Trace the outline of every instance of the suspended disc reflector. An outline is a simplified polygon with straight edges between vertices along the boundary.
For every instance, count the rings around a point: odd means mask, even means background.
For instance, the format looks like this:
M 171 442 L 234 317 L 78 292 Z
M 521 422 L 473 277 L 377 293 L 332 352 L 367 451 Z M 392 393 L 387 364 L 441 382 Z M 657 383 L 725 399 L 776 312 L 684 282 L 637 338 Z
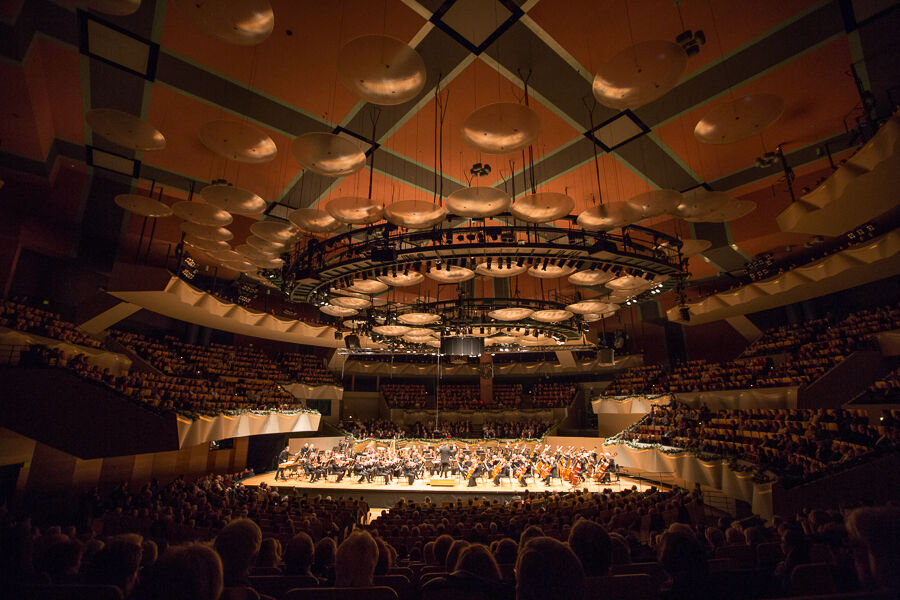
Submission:
M 575 272 L 576 268 L 557 265 L 555 264 L 542 264 L 536 264 L 528 269 L 528 274 L 533 277 L 544 279 L 553 279 L 569 275 Z
M 598 231 L 608 231 L 629 225 L 642 218 L 636 210 L 624 202 L 616 202 L 592 207 L 582 212 L 577 219 L 578 224 L 587 230 Z
M 678 206 L 682 198 L 681 194 L 674 190 L 664 190 L 652 190 L 632 197 L 625 201 L 625 204 L 630 207 L 638 213 L 641 219 L 655 216 L 670 212 Z
M 388 285 L 380 281 L 372 279 L 355 280 L 352 285 L 347 288 L 348 291 L 365 294 L 379 294 L 389 289 Z
M 296 227 L 289 223 L 285 223 L 277 221 L 259 221 L 254 223 L 250 227 L 251 233 L 261 238 L 274 242 L 283 243 L 287 242 L 296 235 L 298 231 Z
M 358 310 L 350 308 L 330 305 L 324 305 L 320 307 L 320 311 L 328 315 L 336 317 L 346 317 L 358 315 Z
M 365 166 L 366 156 L 358 144 L 345 137 L 330 133 L 320 132 L 312 132 L 300 136 L 291 143 L 291 151 L 295 159 L 304 167 L 317 174 L 329 177 L 343 177 L 359 171 Z
M 579 302 L 573 303 L 566 306 L 567 310 L 573 313 L 582 315 L 592 313 L 602 313 L 609 310 L 610 305 L 604 302 L 597 300 L 584 300 Z
M 223 227 L 213 227 L 200 225 L 186 221 L 181 223 L 180 228 L 185 233 L 200 238 L 216 241 L 230 241 L 234 236 L 231 231 Z
M 231 245 L 224 241 L 216 241 L 200 238 L 190 235 L 186 235 L 184 241 L 190 245 L 205 251 L 215 252 L 216 251 L 226 251 L 231 249 Z
M 371 307 L 372 303 L 370 300 L 363 298 L 351 296 L 336 296 L 331 299 L 330 303 L 335 306 L 360 310 L 366 309 Z
M 725 192 L 721 192 L 709 191 L 701 187 L 683 193 L 682 198 L 678 205 L 670 211 L 673 215 L 687 219 L 701 217 L 715 212 L 732 202 L 732 198 Z
M 440 321 L 440 316 L 435 314 L 429 313 L 413 312 L 415 313 L 408 313 L 402 314 L 397 317 L 397 320 L 404 324 L 417 326 L 433 324 Z
M 233 250 L 224 250 L 220 251 L 214 251 L 208 252 L 209 256 L 218 261 L 223 262 L 238 262 L 246 260 L 244 256 Z
M 513 202 L 510 211 L 514 217 L 520 220 L 533 223 L 543 223 L 555 221 L 568 215 L 574 207 L 574 200 L 567 195 L 553 192 L 544 192 L 525 196 Z
M 457 283 L 471 279 L 475 277 L 475 272 L 467 268 L 463 267 L 444 265 L 439 265 L 432 268 L 424 274 L 431 279 L 443 283 Z
M 399 272 L 395 274 L 382 275 L 377 277 L 378 280 L 388 285 L 396 287 L 405 287 L 419 284 L 424 280 L 425 276 L 421 273 L 414 271 L 408 272 Z
M 204 187 L 200 192 L 200 196 L 209 204 L 233 214 L 258 215 L 266 209 L 266 202 L 259 196 L 249 191 L 226 184 L 216 184 Z
M 603 284 L 609 281 L 615 277 L 612 273 L 596 269 L 592 269 L 588 270 L 580 271 L 569 276 L 568 281 L 574 285 L 583 286 L 593 286 Z
M 270 253 L 281 253 L 285 248 L 285 244 L 280 242 L 272 242 L 263 238 L 258 237 L 254 235 L 250 235 L 246 240 L 247 245 L 254 247 L 263 252 Z
M 763 131 L 780 117 L 784 109 L 784 103 L 780 96 L 766 93 L 748 95 L 718 106 L 709 111 L 696 125 L 694 130 L 695 136 L 699 141 L 710 144 L 728 144 L 757 135 Z
M 605 284 L 609 289 L 616 290 L 633 291 L 648 288 L 653 284 L 645 278 L 631 275 L 624 275 L 611 280 Z
M 244 257 L 249 260 L 255 259 L 258 260 L 262 260 L 274 258 L 274 253 L 260 250 L 252 246 L 245 244 L 236 247 L 235 250 Z
M 389 336 L 401 336 L 413 329 L 411 327 L 403 325 L 381 325 L 372 327 L 372 332 L 380 335 Z
M 148 196 L 133 194 L 120 194 L 115 197 L 114 201 L 120 208 L 137 215 L 152 218 L 159 218 L 169 216 L 173 214 L 173 210 L 168 206 Z
M 90 9 L 106 14 L 116 16 L 125 16 L 133 14 L 140 8 L 141 0 L 89 0 L 87 4 Z
M 257 271 L 258 267 L 252 263 L 246 260 L 242 260 L 238 261 L 227 261 L 222 263 L 223 267 L 242 273 L 252 273 Z
M 505 321 L 516 321 L 528 318 L 535 312 L 531 309 L 523 307 L 510 307 L 506 308 L 498 309 L 488 313 L 489 318 Z
M 542 310 L 534 312 L 531 316 L 532 319 L 542 322 L 551 323 L 558 322 L 569 319 L 573 316 L 573 313 L 567 310 L 555 309 L 549 310 Z
M 496 215 L 508 210 L 510 203 L 510 198 L 503 190 L 492 187 L 469 187 L 460 189 L 450 194 L 445 203 L 447 208 L 450 212 L 460 216 L 482 218 Z
M 338 55 L 337 70 L 339 79 L 345 87 L 365 101 L 380 105 L 395 105 L 404 103 L 417 97 L 423 88 L 426 81 L 426 66 L 418 52 L 402 41 L 388 36 L 378 35 L 365 35 L 351 40 L 342 47 Z
M 688 55 L 681 46 L 673 42 L 660 40 L 652 40 L 639 43 L 625 49 L 600 66 L 594 78 L 592 89 L 595 99 L 605 106 L 619 110 L 637 108 L 661 97 L 674 87 L 686 69 Z
M 272 8 L 268 0 L 173 0 L 179 12 L 206 34 L 228 43 L 239 45 L 256 45 L 267 39 L 274 29 L 275 20 Z
M 489 264 L 486 262 L 478 264 L 475 270 L 477 274 L 490 277 L 499 278 L 506 278 L 518 275 L 524 273 L 528 268 L 523 265 L 518 265 L 514 262 L 508 263 L 501 260 Z
M 471 147 L 478 151 L 489 154 L 505 154 L 523 149 L 536 140 L 540 133 L 540 119 L 533 110 L 523 104 L 501 102 L 492 104 L 476 109 L 465 119 L 461 132 L 464 141 Z
M 277 146 L 270 136 L 260 129 L 244 122 L 224 120 L 216 120 L 202 124 L 199 134 L 199 139 L 203 145 L 216 154 L 230 160 L 252 164 L 263 163 L 273 160 L 277 153 Z
M 345 196 L 332 199 L 325 204 L 326 211 L 334 218 L 342 223 L 360 225 L 375 223 L 383 218 L 383 210 L 382 206 L 371 199 L 362 197 Z
M 205 203 L 186 201 L 181 201 L 172 205 L 172 209 L 175 215 L 187 221 L 201 225 L 213 227 L 228 226 L 233 220 L 231 214 L 214 206 Z
M 288 215 L 288 219 L 301 230 L 310 233 L 329 233 L 335 231 L 343 225 L 327 213 L 320 210 L 309 208 L 300 208 L 294 210 Z
M 414 200 L 409 200 L 392 203 L 385 208 L 385 216 L 387 220 L 396 225 L 412 229 L 429 229 L 443 221 L 447 213 L 446 209 L 430 202 Z
M 166 140 L 162 133 L 148 122 L 124 111 L 100 108 L 91 110 L 86 113 L 85 117 L 93 132 L 120 146 L 138 151 L 153 151 L 165 149 Z

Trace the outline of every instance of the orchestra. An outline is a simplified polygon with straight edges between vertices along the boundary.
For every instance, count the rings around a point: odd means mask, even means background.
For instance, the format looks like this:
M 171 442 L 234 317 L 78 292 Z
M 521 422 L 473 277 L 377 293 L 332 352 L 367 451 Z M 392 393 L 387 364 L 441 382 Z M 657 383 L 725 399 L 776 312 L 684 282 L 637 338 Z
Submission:
M 311 484 L 320 480 L 340 482 L 347 476 L 356 478 L 357 483 L 382 483 L 386 485 L 405 479 L 409 486 L 432 477 L 460 476 L 470 488 L 476 486 L 480 479 L 493 482 L 494 487 L 500 487 L 502 479 L 515 480 L 520 487 L 527 487 L 529 480 L 551 486 L 555 480 L 576 487 L 588 480 L 608 484 L 616 470 L 613 455 L 598 453 L 596 448 L 589 450 L 572 446 L 551 448 L 549 444 L 532 446 L 508 443 L 499 446 L 465 445 L 461 447 L 446 442 L 436 446 L 425 443 L 397 449 L 393 441 L 389 447 L 376 447 L 373 443 L 358 453 L 348 441 L 343 441 L 332 450 L 319 450 L 312 444 L 305 444 L 295 456 L 285 450 L 280 453 L 276 478 L 306 478 Z

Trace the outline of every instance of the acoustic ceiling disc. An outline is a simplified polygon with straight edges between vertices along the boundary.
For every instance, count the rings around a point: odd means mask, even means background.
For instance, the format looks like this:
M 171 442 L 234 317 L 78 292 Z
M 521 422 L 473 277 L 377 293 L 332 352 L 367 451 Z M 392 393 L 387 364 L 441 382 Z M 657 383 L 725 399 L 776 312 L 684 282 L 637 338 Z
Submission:
M 251 260 L 253 259 L 262 260 L 270 259 L 275 257 L 273 253 L 260 250 L 252 246 L 245 244 L 236 247 L 235 250 L 246 259 Z
M 516 321 L 528 318 L 535 312 L 531 309 L 523 307 L 509 307 L 507 308 L 497 309 L 488 313 L 489 318 L 505 321 Z
M 778 95 L 766 93 L 748 95 L 718 106 L 709 111 L 696 125 L 694 130 L 695 136 L 699 141 L 710 144 L 727 144 L 751 137 L 762 132 L 780 117 L 784 109 L 784 102 Z
M 423 281 L 425 277 L 422 273 L 415 271 L 408 272 L 400 272 L 379 276 L 376 278 L 381 282 L 394 287 L 405 287 L 419 284 Z
M 226 261 L 222 263 L 225 268 L 242 273 L 253 273 L 257 271 L 258 267 L 252 263 L 246 260 L 241 260 L 237 261 Z
M 101 108 L 88 111 L 85 116 L 87 122 L 95 133 L 120 146 L 139 151 L 151 151 L 164 149 L 166 145 L 166 140 L 163 134 L 152 125 L 146 121 L 129 113 L 118 110 Z
M 115 203 L 121 208 L 136 215 L 152 218 L 157 218 L 169 216 L 173 214 L 173 210 L 168 206 L 148 196 L 133 194 L 119 194 L 114 199 Z
M 513 344 L 517 342 L 518 338 L 511 336 L 498 335 L 496 336 L 485 338 L 485 345 L 492 345 Z
M 587 270 L 576 272 L 569 276 L 568 281 L 574 285 L 583 286 L 593 286 L 603 284 L 614 278 L 613 274 L 609 272 L 596 269 Z
M 358 310 L 344 307 L 329 305 L 324 305 L 320 307 L 320 311 L 328 315 L 336 317 L 346 317 L 358 315 Z
M 402 41 L 388 36 L 378 35 L 365 35 L 351 40 L 342 47 L 338 55 L 337 68 L 338 76 L 342 84 L 363 100 L 377 105 L 398 105 L 414 99 L 422 90 L 426 81 L 426 69 L 424 61 L 418 52 Z
M 373 279 L 363 279 L 354 281 L 352 285 L 347 288 L 348 291 L 365 294 L 379 294 L 389 289 L 389 285 L 380 281 Z
M 226 184 L 215 184 L 204 187 L 199 194 L 208 204 L 234 214 L 255 215 L 261 214 L 266 208 L 266 202 L 259 196 L 249 191 Z
M 247 245 L 254 247 L 263 252 L 270 253 L 270 254 L 283 252 L 285 248 L 285 244 L 280 242 L 274 242 L 252 235 L 247 237 L 246 241 Z
M 407 334 L 403 336 L 403 340 L 410 343 L 419 344 L 426 344 L 434 340 L 435 338 L 428 336 L 419 336 Z
M 199 238 L 216 241 L 230 241 L 234 236 L 231 231 L 223 227 L 214 227 L 199 225 L 195 223 L 185 221 L 181 223 L 180 228 L 185 233 Z
M 231 249 L 231 246 L 225 241 L 217 241 L 200 238 L 192 235 L 186 235 L 184 239 L 185 243 L 205 251 L 213 252 L 220 251 L 226 251 Z
M 687 239 L 682 241 L 681 254 L 686 257 L 702 253 L 710 248 L 712 244 L 710 240 L 703 240 Z
M 140 8 L 141 0 L 89 0 L 87 4 L 89 8 L 98 12 L 115 16 L 125 16 L 133 14 Z
M 270 258 L 247 258 L 248 261 L 260 268 L 267 269 L 281 269 L 284 265 L 284 260 L 278 257 L 272 257 Z
M 175 215 L 187 221 L 201 225 L 215 227 L 228 226 L 233 220 L 232 216 L 227 212 L 209 204 L 189 201 L 181 201 L 172 205 L 172 209 Z
M 458 216 L 481 218 L 497 215 L 508 210 L 510 203 L 510 198 L 503 190 L 492 187 L 468 187 L 457 190 L 449 195 L 445 201 L 447 209 Z
M 516 341 L 519 345 L 526 346 L 538 346 L 554 344 L 557 342 L 548 336 L 543 334 L 537 335 L 527 335 L 518 337 Z
M 380 335 L 389 336 L 402 336 L 414 328 L 403 325 L 380 325 L 372 327 L 372 332 Z
M 208 252 L 209 256 L 220 262 L 237 262 L 245 260 L 245 257 L 239 253 L 233 250 L 223 250 L 219 251 L 214 251 Z
M 582 315 L 583 320 L 589 323 L 596 322 L 614 315 L 616 311 L 610 311 L 603 313 L 590 313 Z
M 253 223 L 250 228 L 251 233 L 259 237 L 273 242 L 286 243 L 298 233 L 297 228 L 291 224 L 277 221 L 260 221 Z
M 396 225 L 412 229 L 429 229 L 443 221 L 448 211 L 442 207 L 428 201 L 408 200 L 393 203 L 385 208 L 385 216 L 387 220 Z
M 599 300 L 595 300 L 585 300 L 570 304 L 566 306 L 567 310 L 573 313 L 583 315 L 591 313 L 602 313 L 608 311 L 610 306 L 608 303 Z
M 439 315 L 430 313 L 418 312 L 414 312 L 412 313 L 408 313 L 402 314 L 397 317 L 397 320 L 404 324 L 418 326 L 433 324 L 439 322 L 441 318 Z
M 329 177 L 342 177 L 358 172 L 365 166 L 366 156 L 357 142 L 335 134 L 323 132 L 312 132 L 301 135 L 292 142 L 291 151 L 295 159 L 305 168 L 317 174 Z
M 551 323 L 563 321 L 569 319 L 573 316 L 573 313 L 567 310 L 555 309 L 551 309 L 549 310 L 542 310 L 534 312 L 531 316 L 532 319 L 542 322 Z
M 332 199 L 326 203 L 325 209 L 332 217 L 341 222 L 348 224 L 361 225 L 374 223 L 382 219 L 384 212 L 382 206 L 371 199 L 360 197 L 346 196 Z
M 464 141 L 475 150 L 488 154 L 505 154 L 523 149 L 536 140 L 540 133 L 540 119 L 534 111 L 527 106 L 516 103 L 501 102 L 484 106 L 473 111 L 464 121 L 461 132 Z
M 528 274 L 533 277 L 544 279 L 553 279 L 569 275 L 575 272 L 576 268 L 572 267 L 562 266 L 554 264 L 547 264 L 542 263 L 538 264 L 535 264 L 528 269 Z
M 198 28 L 206 34 L 228 43 L 239 45 L 256 45 L 267 39 L 274 29 L 274 13 L 268 0 L 173 0 L 180 13 L 186 17 Z
M 715 212 L 726 205 L 732 202 L 732 198 L 725 192 L 720 192 L 710 191 L 700 187 L 683 193 L 682 198 L 678 205 L 670 211 L 672 215 L 687 219 L 692 218 L 701 217 Z
M 597 101 L 608 107 L 620 110 L 637 108 L 661 97 L 674 87 L 687 67 L 687 54 L 681 46 L 673 42 L 660 40 L 653 40 L 636 44 L 618 53 L 599 68 L 593 82 L 592 90 Z
M 605 286 L 613 290 L 633 291 L 651 287 L 652 283 L 642 277 L 630 275 L 624 275 L 608 281 Z
M 263 163 L 273 160 L 277 153 L 277 146 L 270 136 L 260 129 L 244 122 L 225 120 L 215 120 L 203 124 L 200 129 L 199 136 L 201 143 L 214 153 L 227 159 L 250 164 Z
M 428 270 L 425 274 L 427 277 L 440 283 L 457 283 L 471 279 L 475 277 L 475 272 L 467 268 L 447 265 L 438 265 Z
M 331 299 L 330 303 L 335 306 L 360 310 L 366 309 L 371 307 L 372 303 L 370 300 L 363 298 L 351 296 L 336 296 Z
M 734 200 L 710 213 L 701 216 L 684 219 L 689 222 L 714 222 L 719 223 L 733 221 L 748 215 L 754 211 L 757 205 L 754 201 L 746 200 Z
M 435 330 L 422 327 L 413 327 L 415 328 L 410 328 L 406 335 L 417 337 L 436 337 L 440 334 Z
M 616 202 L 592 207 L 580 213 L 577 219 L 577 223 L 586 230 L 599 231 L 608 231 L 626 226 L 636 222 L 642 218 L 639 212 L 624 202 Z
M 300 208 L 292 211 L 288 216 L 289 220 L 300 229 L 309 233 L 329 233 L 335 231 L 343 225 L 326 212 L 317 209 L 307 208 Z
M 543 223 L 555 221 L 569 215 L 575 204 L 573 199 L 564 194 L 552 192 L 543 192 L 525 196 L 513 202 L 510 211 L 514 217 L 520 220 L 533 223 Z
M 489 263 L 485 262 L 477 265 L 475 270 L 477 274 L 490 277 L 499 278 L 506 278 L 518 275 L 524 273 L 528 268 L 523 265 L 518 265 L 514 262 L 508 263 L 498 259 L 498 261 Z
M 675 209 L 679 204 L 682 198 L 681 194 L 674 190 L 663 190 L 652 190 L 632 197 L 625 201 L 625 204 L 637 211 L 641 218 L 648 218 L 667 213 Z

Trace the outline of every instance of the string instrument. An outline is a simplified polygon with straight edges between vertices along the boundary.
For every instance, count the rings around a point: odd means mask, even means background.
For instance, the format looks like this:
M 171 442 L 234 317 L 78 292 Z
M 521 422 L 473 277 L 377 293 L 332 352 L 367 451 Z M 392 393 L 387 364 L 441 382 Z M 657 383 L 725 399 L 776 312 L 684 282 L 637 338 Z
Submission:
M 580 481 L 580 473 L 582 469 L 582 464 L 580 460 L 573 459 L 574 463 L 570 469 L 570 482 L 574 486 L 578 485 Z
M 527 470 L 527 463 L 523 463 L 520 467 L 516 469 L 515 474 L 516 479 L 521 479 L 525 474 Z
M 594 482 L 600 482 L 604 477 L 609 466 L 609 462 L 604 462 L 597 467 L 594 472 L 593 476 Z
M 471 467 L 469 469 L 467 474 L 466 479 L 469 479 L 474 476 L 478 468 L 479 464 L 476 460 Z
M 491 477 L 496 478 L 500 473 L 505 466 L 506 461 L 502 460 L 495 465 L 491 472 Z
M 541 480 L 549 476 L 552 471 L 553 466 L 551 460 L 544 460 L 541 464 L 540 471 L 539 471 Z

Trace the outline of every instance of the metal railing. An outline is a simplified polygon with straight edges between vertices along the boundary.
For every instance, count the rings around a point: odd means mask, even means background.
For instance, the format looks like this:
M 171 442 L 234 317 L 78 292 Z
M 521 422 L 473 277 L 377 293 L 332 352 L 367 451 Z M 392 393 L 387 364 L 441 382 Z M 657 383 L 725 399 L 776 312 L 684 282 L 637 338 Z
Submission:
M 22 352 L 26 351 L 31 347 L 27 345 L 0 344 L 0 365 L 15 366 L 19 365 Z

